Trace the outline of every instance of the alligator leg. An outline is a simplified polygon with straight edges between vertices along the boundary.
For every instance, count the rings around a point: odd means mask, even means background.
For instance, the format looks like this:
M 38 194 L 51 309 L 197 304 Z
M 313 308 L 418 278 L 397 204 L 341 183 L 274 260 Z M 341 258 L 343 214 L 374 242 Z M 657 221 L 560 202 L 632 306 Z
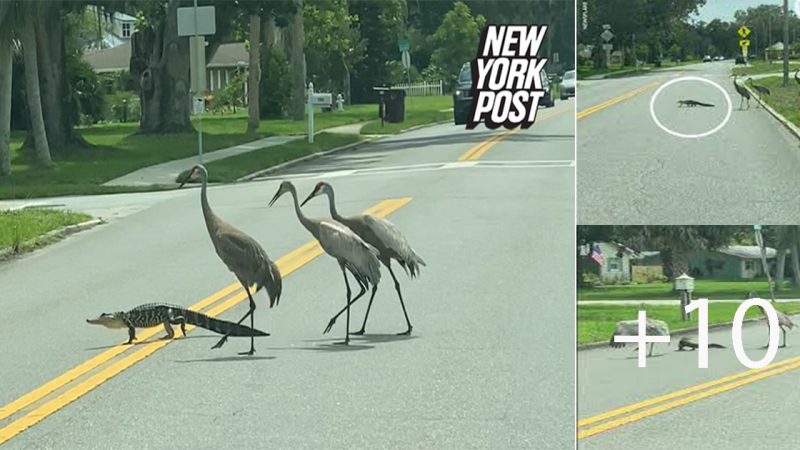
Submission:
M 174 337 L 175 334 L 173 328 L 171 327 L 169 319 L 165 319 L 163 323 L 167 335 L 162 338 L 164 340 L 175 338 Z
M 126 343 L 126 345 L 131 344 L 135 339 L 136 341 L 135 331 L 135 327 L 129 325 L 129 339 Z
M 181 330 L 183 336 L 186 336 L 186 331 L 185 327 L 186 321 L 184 317 L 182 316 L 175 316 L 170 319 L 170 323 L 173 325 L 180 325 Z

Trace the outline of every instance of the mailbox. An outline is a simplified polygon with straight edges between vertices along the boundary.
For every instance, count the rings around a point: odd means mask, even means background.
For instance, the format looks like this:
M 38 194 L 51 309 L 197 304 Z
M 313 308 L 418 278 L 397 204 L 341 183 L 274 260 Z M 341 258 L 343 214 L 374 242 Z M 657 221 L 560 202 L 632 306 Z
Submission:
M 333 102 L 332 95 L 331 93 L 312 93 L 310 99 L 311 105 L 320 106 L 331 106 Z
M 694 277 L 689 276 L 684 272 L 682 275 L 674 279 L 674 289 L 678 291 L 686 291 L 690 292 L 694 290 Z

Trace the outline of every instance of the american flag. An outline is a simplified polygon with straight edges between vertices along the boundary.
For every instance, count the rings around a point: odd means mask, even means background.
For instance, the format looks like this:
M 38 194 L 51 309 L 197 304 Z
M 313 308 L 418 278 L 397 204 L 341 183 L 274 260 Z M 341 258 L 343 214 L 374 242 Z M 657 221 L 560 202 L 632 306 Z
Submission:
M 592 252 L 590 256 L 590 257 L 602 267 L 603 267 L 604 263 L 604 258 L 602 254 L 599 246 L 595 244 L 592 248 Z

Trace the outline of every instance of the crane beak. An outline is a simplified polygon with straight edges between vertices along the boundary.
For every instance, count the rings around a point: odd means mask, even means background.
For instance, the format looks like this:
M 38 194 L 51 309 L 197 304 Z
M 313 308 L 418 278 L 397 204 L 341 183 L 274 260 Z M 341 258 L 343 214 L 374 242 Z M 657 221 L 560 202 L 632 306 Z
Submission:
M 312 193 L 302 202 L 300 206 L 302 207 L 303 206 L 311 199 L 316 196 L 316 191 L 312 191 Z
M 271 200 L 268 206 L 271 207 L 279 197 L 279 196 L 283 193 L 279 190 Z

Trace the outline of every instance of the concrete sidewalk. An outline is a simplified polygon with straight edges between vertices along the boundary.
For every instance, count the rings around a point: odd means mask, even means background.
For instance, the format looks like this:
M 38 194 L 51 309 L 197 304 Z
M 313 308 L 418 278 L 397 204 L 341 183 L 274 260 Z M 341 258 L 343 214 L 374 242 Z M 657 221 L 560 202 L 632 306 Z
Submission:
M 175 179 L 181 172 L 190 168 L 198 162 L 198 155 L 191 157 L 170 161 L 155 165 L 142 168 L 118 178 L 105 182 L 104 186 L 144 186 L 157 184 L 162 185 L 171 185 L 176 184 Z M 257 140 L 236 146 L 205 153 L 202 158 L 205 163 L 234 156 L 267 147 L 279 145 L 295 140 L 304 138 L 298 134 L 293 136 L 274 136 Z
M 666 300 L 578 300 L 577 305 L 626 305 L 626 306 L 643 304 L 656 305 L 680 305 L 680 300 L 664 299 Z M 741 303 L 747 300 L 743 298 L 741 299 L 715 299 L 709 300 L 709 303 Z M 774 300 L 777 303 L 792 302 L 800 301 L 800 299 L 783 299 L 779 298 Z M 701 297 L 696 297 L 692 300 L 696 300 Z M 769 298 L 764 299 L 769 300 Z
M 198 162 L 198 155 L 170 161 L 155 165 L 142 168 L 104 183 L 105 186 L 138 186 L 161 185 L 176 185 L 175 179 L 181 172 L 190 168 Z M 307 135 L 294 135 L 290 136 L 274 136 L 261 139 L 231 147 L 204 153 L 202 160 L 206 163 L 273 146 L 281 145 L 294 140 L 305 139 Z M 342 134 L 359 134 L 361 129 L 367 122 L 361 122 L 334 127 L 317 131 L 314 135 L 324 132 Z

